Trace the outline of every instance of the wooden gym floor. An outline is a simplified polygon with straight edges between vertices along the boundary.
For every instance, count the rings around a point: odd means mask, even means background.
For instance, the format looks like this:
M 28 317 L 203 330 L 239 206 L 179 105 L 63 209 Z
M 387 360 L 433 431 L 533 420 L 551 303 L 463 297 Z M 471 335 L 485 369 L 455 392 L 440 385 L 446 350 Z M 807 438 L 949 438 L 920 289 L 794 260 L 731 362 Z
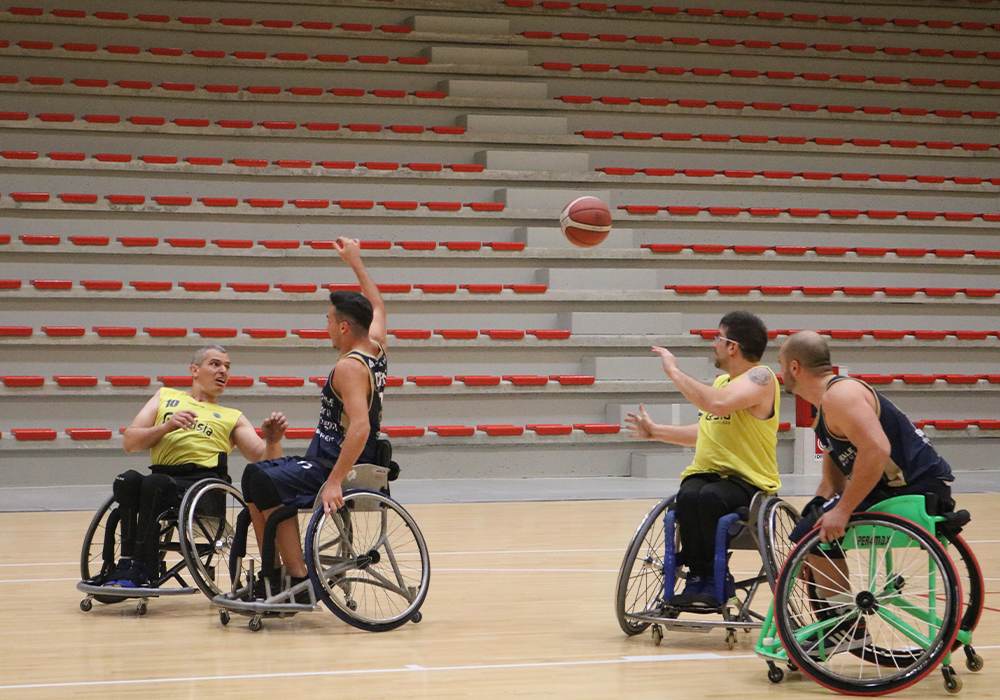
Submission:
M 150 600 L 147 616 L 136 617 L 134 604 L 100 605 L 87 614 L 77 607 L 82 595 L 75 590 L 79 545 L 91 513 L 0 513 L 0 699 L 96 698 L 335 697 L 346 694 L 371 698 L 672 698 L 799 698 L 835 695 L 795 672 L 777 686 L 766 679 L 766 665 L 751 652 L 757 633 L 741 634 L 736 648 L 728 651 L 722 630 L 706 634 L 667 632 L 661 646 L 655 646 L 648 632 L 630 639 L 619 631 L 612 599 L 623 552 L 640 520 L 655 501 L 578 501 L 564 502 L 419 505 L 409 508 L 423 531 L 431 553 L 432 575 L 422 621 L 381 635 L 354 630 L 324 610 L 285 620 L 266 620 L 263 631 L 251 634 L 241 616 L 224 628 L 204 596 Z M 992 515 L 1000 511 L 1000 494 L 960 495 L 959 505 L 974 514 L 965 534 L 979 558 L 986 578 L 986 607 L 974 641 L 987 665 L 979 674 L 969 673 L 956 658 L 966 698 L 1000 698 L 1000 538 Z M 947 697 L 938 671 L 898 697 Z M 738 571 L 757 567 L 752 559 L 741 559 L 732 566 Z

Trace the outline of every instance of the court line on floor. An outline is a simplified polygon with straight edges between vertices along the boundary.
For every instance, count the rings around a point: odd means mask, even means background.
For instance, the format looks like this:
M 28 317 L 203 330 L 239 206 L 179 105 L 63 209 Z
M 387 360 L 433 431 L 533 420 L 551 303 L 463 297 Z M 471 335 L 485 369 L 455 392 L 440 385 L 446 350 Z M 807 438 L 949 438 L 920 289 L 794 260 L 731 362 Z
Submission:
M 347 676 L 365 674 L 382 674 L 477 671 L 517 669 L 597 666 L 643 663 L 695 661 L 704 660 L 709 661 L 752 658 L 757 658 L 757 654 L 729 654 L 700 653 L 692 654 L 625 656 L 613 659 L 597 659 L 578 661 L 550 662 L 532 662 L 501 664 L 478 664 L 474 665 L 429 667 L 414 665 L 377 669 L 361 669 L 337 671 L 311 671 L 257 674 L 246 674 L 122 680 L 64 682 L 29 684 L 0 685 L 0 690 L 25 690 L 49 688 L 70 688 L 132 685 L 206 682 L 211 681 L 256 680 L 272 678 L 293 678 Z M 976 647 L 980 650 L 1000 648 L 1000 645 Z
M 26 684 L 0 685 L 0 691 L 57 688 L 136 685 L 149 684 L 188 683 L 210 681 L 253 680 L 272 678 L 293 678 L 343 676 L 365 674 L 393 674 L 397 673 L 482 671 L 516 669 L 597 666 L 636 663 L 666 662 L 755 658 L 756 654 L 725 655 L 710 653 L 628 656 L 611 659 L 600 659 L 554 662 L 533 662 L 498 664 L 481 664 L 429 667 L 414 665 L 399 667 L 334 671 L 313 671 L 205 676 L 119 680 L 62 682 Z

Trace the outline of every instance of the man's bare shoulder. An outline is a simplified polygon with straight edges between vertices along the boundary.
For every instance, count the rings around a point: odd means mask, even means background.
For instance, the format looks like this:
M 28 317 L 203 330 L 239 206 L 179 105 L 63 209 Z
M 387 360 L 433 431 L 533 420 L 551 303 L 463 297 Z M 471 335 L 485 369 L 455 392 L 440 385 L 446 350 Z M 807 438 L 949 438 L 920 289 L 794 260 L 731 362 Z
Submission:
M 859 382 L 853 381 L 837 381 L 828 387 L 823 397 L 822 404 L 825 412 L 832 413 L 850 412 L 855 410 L 862 404 L 872 405 L 874 398 L 872 392 Z
M 745 375 L 750 382 L 760 386 L 769 386 L 774 380 L 774 375 L 770 370 L 762 366 L 756 366 L 747 371 Z

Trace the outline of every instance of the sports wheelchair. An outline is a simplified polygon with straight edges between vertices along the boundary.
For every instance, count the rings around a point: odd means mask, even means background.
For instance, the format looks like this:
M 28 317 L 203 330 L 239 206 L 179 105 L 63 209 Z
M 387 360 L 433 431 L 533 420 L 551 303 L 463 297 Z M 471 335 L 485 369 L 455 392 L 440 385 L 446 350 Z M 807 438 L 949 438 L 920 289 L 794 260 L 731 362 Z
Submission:
M 755 495 L 749 508 L 743 508 L 720 519 L 717 530 L 715 568 L 716 590 L 725 591 L 725 580 L 730 550 L 756 550 L 761 554 L 762 566 L 757 576 L 735 582 L 735 596 L 722 601 L 714 608 L 684 608 L 671 605 L 670 599 L 682 589 L 688 573 L 682 566 L 683 555 L 674 521 L 675 495 L 661 501 L 643 519 L 629 545 L 620 569 L 616 592 L 616 612 L 620 627 L 628 635 L 638 635 L 651 626 L 654 644 L 661 644 L 664 629 L 705 633 L 718 628 L 726 629 L 726 644 L 731 649 L 736 645 L 736 629 L 750 630 L 761 627 L 764 617 L 750 609 L 753 599 L 761 583 L 774 584 L 791 547 L 787 537 L 801 517 L 795 508 L 781 499 L 761 492 Z M 681 614 L 707 614 L 721 614 L 722 620 L 680 619 Z
M 83 611 L 91 611 L 94 600 L 106 604 L 120 603 L 127 600 L 138 600 L 136 611 L 140 616 L 146 614 L 149 598 L 197 594 L 199 589 L 210 598 L 230 587 L 228 566 L 224 565 L 227 561 L 236 517 L 245 506 L 240 492 L 225 479 L 207 478 L 196 482 L 186 490 L 178 506 L 168 508 L 158 516 L 159 568 L 151 578 L 148 586 L 133 588 L 106 587 L 102 585 L 108 580 L 121 556 L 120 510 L 113 496 L 109 497 L 96 512 L 87 530 L 82 546 L 80 562 L 81 579 L 76 588 L 87 595 L 79 605 Z M 219 463 L 225 467 L 225 456 L 222 452 Z M 185 578 L 185 572 L 193 580 L 193 587 Z
M 973 649 L 971 638 L 983 608 L 983 578 L 977 560 L 959 532 L 970 519 L 967 510 L 938 514 L 936 497 L 915 495 L 892 498 L 877 504 L 871 510 L 851 515 L 844 538 L 836 543 L 820 543 L 818 528 L 808 533 L 790 553 L 778 579 L 772 608 L 768 613 L 754 651 L 768 662 L 768 678 L 776 684 L 784 678 L 781 663 L 838 692 L 854 695 L 879 695 L 894 692 L 918 682 L 940 664 L 947 692 L 958 693 L 963 685 L 951 664 L 951 653 L 963 648 L 968 670 L 976 672 L 983 668 L 983 658 Z
M 240 513 L 229 557 L 230 575 L 231 587 L 213 597 L 223 626 L 229 624 L 231 611 L 249 617 L 249 630 L 260 631 L 263 617 L 288 617 L 298 613 L 319 610 L 319 601 L 346 623 L 367 631 L 390 631 L 410 621 L 417 623 L 423 618 L 420 609 L 428 590 L 430 567 L 426 543 L 413 517 L 389 495 L 388 482 L 398 476 L 398 467 L 391 459 L 391 446 L 381 464 L 356 464 L 343 483 L 344 507 L 327 517 L 318 498 L 313 511 L 303 511 L 284 505 L 269 516 L 264 529 L 262 551 L 258 554 L 248 509 Z M 305 535 L 304 550 L 309 579 L 276 593 L 268 585 L 275 563 L 274 537 L 279 521 L 310 513 Z M 261 572 L 266 591 L 264 599 L 254 598 L 254 570 Z M 309 602 L 296 602 L 307 592 Z

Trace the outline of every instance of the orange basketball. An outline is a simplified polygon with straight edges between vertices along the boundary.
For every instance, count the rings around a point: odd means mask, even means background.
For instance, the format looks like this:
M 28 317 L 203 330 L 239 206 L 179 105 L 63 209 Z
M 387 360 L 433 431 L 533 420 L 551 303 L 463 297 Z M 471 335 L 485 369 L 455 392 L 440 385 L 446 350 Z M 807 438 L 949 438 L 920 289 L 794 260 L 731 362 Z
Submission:
M 596 246 L 606 239 L 611 229 L 611 213 L 608 206 L 598 198 L 590 196 L 584 196 L 571 201 L 563 210 L 560 217 L 560 226 L 567 239 L 572 243 L 577 246 L 586 248 Z

